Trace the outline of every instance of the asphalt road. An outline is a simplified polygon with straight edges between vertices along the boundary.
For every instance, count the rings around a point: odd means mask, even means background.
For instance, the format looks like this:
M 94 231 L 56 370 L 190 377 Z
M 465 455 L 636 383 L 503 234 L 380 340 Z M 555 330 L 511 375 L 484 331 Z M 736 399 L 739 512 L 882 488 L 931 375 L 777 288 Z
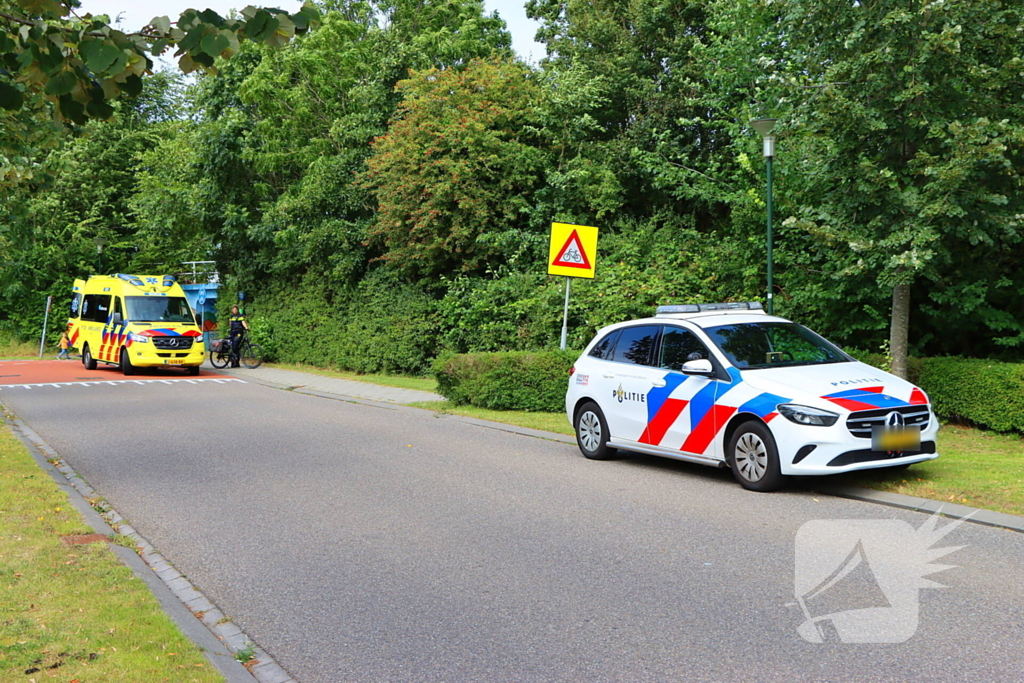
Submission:
M 857 681 L 1021 681 L 1024 657 L 1024 534 L 964 523 L 935 545 L 965 547 L 935 561 L 955 567 L 928 577 L 947 587 L 904 591 L 920 609 L 912 637 L 900 643 L 844 643 L 826 629 L 827 643 L 809 644 L 796 631 L 806 617 L 796 602 L 797 557 L 836 545 L 853 523 L 836 523 L 811 546 L 797 538 L 803 524 L 815 520 L 902 520 L 917 530 L 928 516 L 800 491 L 760 494 L 743 491 L 725 471 L 641 456 L 604 463 L 586 461 L 573 446 L 447 420 L 425 411 L 337 401 L 245 383 L 182 382 L 22 388 L 2 387 L 0 399 L 46 440 L 146 538 L 301 683 L 356 681 Z M 884 596 L 912 584 L 917 575 L 894 579 L 883 564 L 911 567 L 912 533 L 887 561 L 866 544 L 875 582 L 865 563 L 838 583 L 830 611 L 872 604 L 886 603 L 906 623 L 914 615 Z

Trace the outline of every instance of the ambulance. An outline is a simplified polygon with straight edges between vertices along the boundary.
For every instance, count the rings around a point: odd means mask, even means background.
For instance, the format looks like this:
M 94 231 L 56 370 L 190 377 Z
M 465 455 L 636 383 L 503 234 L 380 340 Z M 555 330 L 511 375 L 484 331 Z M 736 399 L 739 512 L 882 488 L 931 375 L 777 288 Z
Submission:
M 124 375 L 133 375 L 137 368 L 180 367 L 190 375 L 197 375 L 204 358 L 204 339 L 182 288 L 171 275 L 146 275 L 114 274 L 92 276 L 85 280 L 75 279 L 67 327 L 72 346 L 80 353 L 85 369 L 94 370 L 99 362 L 119 366 Z

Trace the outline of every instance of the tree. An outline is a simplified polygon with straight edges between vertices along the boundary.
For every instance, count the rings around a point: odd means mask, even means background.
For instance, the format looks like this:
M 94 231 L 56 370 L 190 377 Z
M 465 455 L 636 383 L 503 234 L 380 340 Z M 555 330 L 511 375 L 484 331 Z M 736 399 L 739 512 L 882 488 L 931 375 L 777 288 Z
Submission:
M 384 258 L 391 266 L 413 278 L 479 270 L 515 254 L 523 244 L 522 234 L 527 233 L 530 196 L 542 178 L 546 159 L 531 128 L 539 91 L 526 67 L 506 59 L 474 60 L 463 70 L 449 69 L 418 72 L 397 86 L 403 98 L 399 111 L 387 134 L 375 141 L 365 178 L 378 203 L 372 234 L 385 248 Z
M 1024 212 L 1024 82 L 1020 78 L 1020 56 L 1024 51 L 1024 5 L 1000 0 L 952 0 L 942 3 L 883 0 L 861 3 L 791 0 L 774 5 L 787 37 L 780 58 L 792 87 L 810 94 L 797 99 L 787 120 L 789 153 L 801 161 L 789 171 L 790 199 L 796 204 L 789 225 L 812 237 L 836 278 L 870 278 L 892 293 L 890 343 L 894 372 L 905 377 L 913 289 L 926 282 L 925 295 L 939 303 L 946 292 L 984 281 L 984 273 L 960 273 L 962 280 L 951 282 L 948 274 L 966 250 L 997 253 L 1020 243 L 1021 216 Z M 1010 343 L 1021 344 L 1023 328 L 998 315 L 983 322 L 993 328 L 1008 327 L 1018 334 Z
M 151 55 L 160 55 L 175 46 L 180 68 L 187 74 L 198 69 L 215 73 L 218 59 L 229 58 L 239 51 L 239 40 L 246 39 L 280 48 L 295 35 L 304 33 L 317 22 L 318 12 L 310 2 L 294 15 L 275 9 L 244 8 L 240 17 L 226 19 L 211 10 L 185 10 L 173 24 L 168 17 L 156 17 L 137 33 L 123 33 L 110 25 L 107 16 L 78 15 L 79 0 L 0 0 L 0 169 L 0 186 L 32 179 L 31 159 L 41 149 L 54 144 L 62 124 L 84 125 L 90 119 L 107 120 L 115 114 L 112 102 L 123 95 L 136 96 L 142 92 L 143 78 L 153 70 Z

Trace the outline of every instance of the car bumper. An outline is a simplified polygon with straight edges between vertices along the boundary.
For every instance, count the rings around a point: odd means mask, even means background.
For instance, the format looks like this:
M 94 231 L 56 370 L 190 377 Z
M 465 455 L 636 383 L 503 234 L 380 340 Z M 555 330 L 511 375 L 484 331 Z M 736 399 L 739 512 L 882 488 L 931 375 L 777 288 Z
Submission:
M 919 449 L 900 453 L 890 453 L 872 450 L 871 439 L 855 437 L 850 433 L 842 419 L 837 424 L 830 427 L 814 427 L 793 424 L 780 415 L 770 425 L 778 447 L 781 471 L 784 475 L 801 476 L 817 476 L 911 464 L 936 459 L 938 455 L 936 443 L 938 424 L 933 415 L 928 425 L 921 433 Z

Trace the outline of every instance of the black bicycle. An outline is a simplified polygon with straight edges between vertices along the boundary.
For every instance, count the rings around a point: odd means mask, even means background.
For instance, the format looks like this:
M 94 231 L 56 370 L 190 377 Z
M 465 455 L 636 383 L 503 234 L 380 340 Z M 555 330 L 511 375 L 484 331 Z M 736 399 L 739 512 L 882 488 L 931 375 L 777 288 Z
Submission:
M 263 362 L 263 351 L 259 345 L 251 342 L 247 334 L 244 334 L 239 343 L 239 353 L 241 364 L 248 369 L 257 369 Z M 213 343 L 210 353 L 210 361 L 212 366 L 219 369 L 228 366 L 232 359 L 232 353 L 231 342 L 229 338 L 224 338 Z

